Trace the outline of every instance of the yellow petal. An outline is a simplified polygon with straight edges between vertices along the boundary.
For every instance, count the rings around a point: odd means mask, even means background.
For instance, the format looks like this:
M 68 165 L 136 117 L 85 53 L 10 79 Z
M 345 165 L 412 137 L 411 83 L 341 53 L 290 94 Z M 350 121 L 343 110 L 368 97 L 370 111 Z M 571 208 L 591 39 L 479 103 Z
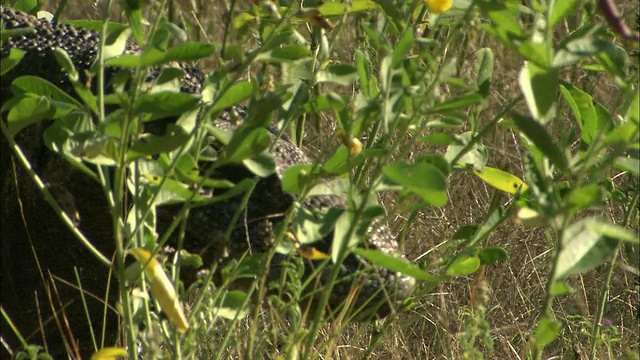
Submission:
M 150 251 L 142 248 L 134 248 L 129 251 L 136 259 L 139 262 L 143 265 L 148 263 L 144 270 L 149 282 L 151 293 L 158 302 L 160 306 L 167 316 L 176 326 L 180 333 L 184 333 L 189 327 L 184 311 L 172 283 L 167 276 L 164 270 L 157 260 L 153 258 Z
M 353 156 L 357 155 L 362 150 L 363 146 L 361 142 L 356 138 L 352 138 L 350 142 L 350 148 L 349 146 L 350 151 L 350 155 Z
M 299 254 L 305 258 L 311 260 L 322 260 L 330 258 L 330 256 L 318 250 L 312 246 L 306 245 L 300 245 L 296 247 L 296 248 Z
M 452 4 L 452 0 L 425 0 L 430 12 L 434 14 L 439 14 L 443 13 L 447 11 L 451 8 Z
M 91 356 L 91 360 L 115 360 L 119 357 L 127 357 L 127 352 L 124 348 L 118 347 L 106 347 L 96 352 Z

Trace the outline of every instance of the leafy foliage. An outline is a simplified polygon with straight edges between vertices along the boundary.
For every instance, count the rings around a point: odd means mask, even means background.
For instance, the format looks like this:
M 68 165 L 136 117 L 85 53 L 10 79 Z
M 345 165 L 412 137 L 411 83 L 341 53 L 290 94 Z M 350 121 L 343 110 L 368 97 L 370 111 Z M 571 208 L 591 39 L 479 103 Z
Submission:
M 624 247 L 637 249 L 638 153 L 639 97 L 627 54 L 584 1 L 542 1 L 530 8 L 517 1 L 455 1 L 450 12 L 446 1 L 407 2 L 355 0 L 348 5 L 337 1 L 304 2 L 304 10 L 295 2 L 266 2 L 243 6 L 232 3 L 222 41 L 196 41 L 198 33 L 187 23 L 184 31 L 168 21 L 162 10 L 157 20 L 137 1 L 122 2 L 128 25 L 102 27 L 100 22 L 74 24 L 99 30 L 114 43 L 93 69 L 95 76 L 113 68 L 126 69 L 113 78 L 112 92 L 91 94 L 79 82 L 71 61 L 61 51 L 57 61 L 67 72 L 77 94 L 69 94 L 43 79 L 26 75 L 12 82 L 13 98 L 3 103 L 3 135 L 12 140 L 25 127 L 46 120 L 55 120 L 45 135 L 46 145 L 93 178 L 113 197 L 111 221 L 118 227 L 116 265 L 130 358 L 137 357 L 137 323 L 161 338 L 166 354 L 220 358 L 233 342 L 247 358 L 260 357 L 255 343 L 261 335 L 255 325 L 260 310 L 249 306 L 253 296 L 288 315 L 291 325 L 283 352 L 290 358 L 322 357 L 321 352 L 331 353 L 336 334 L 324 344 L 314 338 L 320 327 L 334 321 L 340 331 L 353 320 L 348 302 L 328 316 L 304 307 L 303 259 L 326 259 L 321 266 L 341 263 L 353 253 L 380 267 L 410 276 L 421 282 L 414 301 L 440 283 L 464 277 L 477 277 L 480 294 L 468 313 L 463 337 L 464 355 L 473 359 L 493 350 L 482 275 L 493 264 L 509 261 L 509 251 L 491 243 L 498 229 L 510 220 L 544 231 L 553 244 L 545 295 L 523 351 L 536 360 L 564 333 L 563 322 L 555 317 L 554 300 L 572 294 L 566 280 L 607 264 L 608 280 L 603 284 L 601 301 L 591 329 L 595 355 L 610 278 Z M 239 193 L 249 196 L 257 181 L 279 171 L 273 163 L 271 126 L 301 144 L 310 122 L 322 131 L 331 128 L 317 119 L 336 121 L 314 163 L 290 167 L 283 175 L 282 188 L 302 203 L 312 193 L 329 193 L 349 199 L 345 212 L 328 212 L 318 221 L 297 208 L 288 213 L 286 226 L 276 230 L 275 249 L 230 262 L 222 271 L 224 283 L 216 288 L 209 276 L 192 288 L 181 288 L 179 274 L 187 261 L 178 256 L 164 264 L 179 292 L 169 300 L 133 297 L 125 283 L 144 293 L 145 282 L 127 280 L 123 264 L 127 252 L 144 251 L 146 261 L 154 264 L 169 235 L 157 236 L 154 218 L 158 204 L 182 204 L 182 211 L 170 228 L 179 231 L 191 207 L 223 201 Z M 369 226 L 384 214 L 377 197 L 392 193 L 396 201 L 393 210 L 414 219 L 423 210 L 448 206 L 448 185 L 455 175 L 472 178 L 474 174 L 496 191 L 482 223 L 462 225 L 442 249 L 434 247 L 437 260 L 432 264 L 415 264 L 377 250 L 359 248 Z M 479 49 L 471 77 L 458 70 L 458 64 L 472 57 L 457 46 L 475 31 L 484 31 L 522 63 L 517 79 L 518 94 L 504 94 L 506 101 L 494 115 L 486 112 L 494 88 L 496 48 Z M 500 168 L 496 151 L 484 144 L 488 133 L 511 130 L 523 145 L 522 177 Z M 198 61 L 213 56 L 216 68 L 206 73 L 201 96 L 180 92 L 182 70 L 174 61 Z M 614 105 L 599 103 L 572 73 L 577 69 L 613 80 L 619 93 Z M 214 127 L 213 121 L 230 107 L 247 103 L 247 116 L 234 131 Z M 257 177 L 234 183 L 211 176 L 217 167 L 231 164 L 246 166 Z M 168 323 L 158 313 L 189 295 L 196 297 L 185 320 L 174 313 Z M 284 255 L 293 257 L 281 278 L 270 282 L 264 275 L 272 257 Z M 145 123 L 168 117 L 177 117 L 164 136 L 140 135 Z M 334 55 L 338 43 L 352 31 L 359 37 L 346 59 Z M 334 230 L 333 248 L 326 254 L 307 245 Z M 252 321 L 246 341 L 232 340 L 233 330 L 243 318 Z M 622 209 L 623 217 L 608 219 L 594 214 L 606 204 Z M 207 352 L 198 342 L 214 331 L 222 335 L 217 347 Z M 3 74 L 20 61 L 21 53 L 12 50 L 0 68 Z M 122 53 L 129 36 L 142 45 L 140 53 Z M 226 147 L 215 155 L 208 148 L 211 137 Z M 104 173 L 89 164 L 105 166 L 114 172 L 109 182 L 104 182 Z M 149 66 L 163 69 L 152 81 L 144 81 Z M 199 160 L 216 160 L 206 172 L 196 171 Z M 232 289 L 237 279 L 251 279 L 248 289 Z M 552 129 L 563 120 L 570 131 L 556 133 Z M 128 215 L 123 211 L 127 190 L 132 196 Z M 326 307 L 330 293 L 320 294 L 320 308 Z M 288 239 L 287 225 L 295 229 L 297 241 Z M 338 287 L 337 271 L 333 271 L 328 283 Z M 617 178 L 627 178 L 628 188 L 617 186 Z M 146 278 L 154 295 L 154 277 Z M 153 352 L 154 343 L 148 342 L 144 351 Z M 34 6 L 15 3 L 33 13 Z M 268 289 L 287 297 L 266 295 Z M 106 113 L 104 103 L 117 108 Z M 226 330 L 214 330 L 224 320 Z

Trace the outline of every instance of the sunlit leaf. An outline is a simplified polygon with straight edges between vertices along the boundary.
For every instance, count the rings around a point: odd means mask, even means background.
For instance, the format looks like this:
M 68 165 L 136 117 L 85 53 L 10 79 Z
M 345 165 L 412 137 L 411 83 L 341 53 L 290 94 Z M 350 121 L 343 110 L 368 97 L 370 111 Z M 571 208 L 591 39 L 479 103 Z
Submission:
M 521 179 L 507 172 L 494 168 L 485 166 L 481 171 L 474 170 L 474 174 L 493 187 L 499 190 L 512 194 L 525 191 L 528 187 Z
M 141 265 L 145 266 L 144 270 L 148 280 L 151 293 L 158 302 L 160 306 L 167 316 L 176 326 L 179 332 L 184 333 L 189 327 L 186 317 L 178 296 L 173 285 L 159 262 L 154 258 L 149 250 L 141 248 L 134 248 L 129 251 Z

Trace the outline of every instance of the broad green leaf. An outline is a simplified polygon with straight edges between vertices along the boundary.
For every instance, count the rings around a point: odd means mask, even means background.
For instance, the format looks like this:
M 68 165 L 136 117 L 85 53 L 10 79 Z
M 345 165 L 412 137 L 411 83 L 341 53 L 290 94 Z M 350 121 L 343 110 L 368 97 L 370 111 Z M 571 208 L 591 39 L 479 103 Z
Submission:
M 358 255 L 368 260 L 372 263 L 380 267 L 388 269 L 414 278 L 418 280 L 425 281 L 439 282 L 445 277 L 432 275 L 406 260 L 377 250 L 365 249 L 361 248 L 357 248 L 352 251 Z
M 476 92 L 470 93 L 451 98 L 441 103 L 435 105 L 427 110 L 427 114 L 445 113 L 454 110 L 458 110 L 463 109 L 469 106 L 481 103 L 483 99 L 483 95 Z
M 344 14 L 345 10 L 349 13 L 359 12 L 364 11 L 376 9 L 378 6 L 374 1 L 368 0 L 354 0 L 350 3 L 333 2 L 318 2 L 323 4 L 316 9 L 323 15 L 326 16 L 340 16 Z
M 420 138 L 419 141 L 426 144 L 439 145 L 450 145 L 456 142 L 456 139 L 454 135 L 447 133 L 433 133 Z
M 266 178 L 276 172 L 276 166 L 275 161 L 273 155 L 267 152 L 263 152 L 253 157 L 248 159 L 244 159 L 242 162 L 245 167 L 254 174 L 260 177 Z
M 597 54 L 596 58 L 601 66 L 612 76 L 617 77 L 621 80 L 624 79 L 629 61 L 629 56 L 625 50 L 625 49 L 612 43 L 608 42 L 605 49 Z
M 282 178 L 282 187 L 283 191 L 295 194 L 299 194 L 303 191 L 304 187 L 308 185 L 311 179 L 310 175 L 314 165 L 308 164 L 296 164 L 286 169 Z
M 615 161 L 613 167 L 620 170 L 627 171 L 635 175 L 636 177 L 640 175 L 639 173 L 640 169 L 640 163 L 639 159 L 630 157 L 618 157 Z
M 485 98 L 489 95 L 490 86 L 493 73 L 494 63 L 494 54 L 490 48 L 483 48 L 478 51 L 478 56 L 475 68 L 477 75 L 475 84 L 478 94 Z
M 394 50 L 392 57 L 391 64 L 391 68 L 396 69 L 405 58 L 407 53 L 413 44 L 414 39 L 413 34 L 414 31 L 412 27 L 408 27 L 395 45 Z
M 19 49 L 11 48 L 9 52 L 8 56 L 0 58 L 0 76 L 7 73 L 21 61 L 24 56 L 24 51 Z
M 337 263 L 342 253 L 342 249 L 347 251 L 356 247 L 357 245 L 362 244 L 365 239 L 365 234 L 355 229 L 350 233 L 351 228 L 355 226 L 352 214 L 348 211 L 343 211 L 336 221 L 333 239 L 331 246 L 331 258 L 334 263 Z
M 602 190 L 598 184 L 591 184 L 589 185 L 572 190 L 568 196 L 568 201 L 574 211 L 578 211 L 589 208 L 589 207 L 597 204 L 603 202 L 603 194 Z
M 229 263 L 221 270 L 221 274 L 224 280 L 230 280 L 242 278 L 250 278 L 255 279 L 261 276 L 261 271 L 266 253 L 254 253 L 252 254 L 248 254 L 239 261 L 235 259 L 230 259 Z
M 11 85 L 13 94 L 32 93 L 40 96 L 44 96 L 49 98 L 64 108 L 81 108 L 82 106 L 79 102 L 70 95 L 59 88 L 50 82 L 37 76 L 25 75 L 14 80 Z
M 221 304 L 212 308 L 213 315 L 232 320 L 235 319 L 242 319 L 248 315 L 250 310 L 245 307 L 248 301 L 248 294 L 239 290 L 232 290 L 225 294 Z
M 73 61 L 65 50 L 61 48 L 56 48 L 54 51 L 55 56 L 58 63 L 64 72 L 66 72 L 73 86 L 76 93 L 85 104 L 96 114 L 98 113 L 97 100 L 91 91 L 86 85 L 81 83 L 80 80 L 79 74 L 75 68 Z
M 543 124 L 555 116 L 556 110 L 556 94 L 558 87 L 558 74 L 557 70 L 550 68 L 542 68 L 531 62 L 526 62 L 519 75 L 519 83 L 530 111 L 534 118 Z
M 8 129 L 13 137 L 21 130 L 28 126 L 41 120 L 52 119 L 55 112 L 55 108 L 52 108 L 50 100 L 45 97 L 23 97 L 12 106 L 7 116 Z
M 217 100 L 214 106 L 214 111 L 220 111 L 224 109 L 228 108 L 245 100 L 249 98 L 253 92 L 254 86 L 252 82 L 247 81 L 243 81 L 234 84 Z
M 509 258 L 507 251 L 503 248 L 499 247 L 487 247 L 480 250 L 477 255 L 482 265 L 488 265 L 499 261 L 506 260 Z
M 581 2 L 580 0 L 563 0 L 559 1 L 553 2 L 553 7 L 551 10 L 550 15 L 548 21 L 548 28 L 552 29 L 559 24 L 565 18 L 569 15 L 573 13 L 577 7 Z
M 371 95 L 369 85 L 369 77 L 371 65 L 369 60 L 366 54 L 362 50 L 358 49 L 355 52 L 356 67 L 359 78 L 361 88 L 365 96 L 370 97 Z
M 474 170 L 482 170 L 485 166 L 488 156 L 488 152 L 485 146 L 478 142 L 476 142 L 470 147 L 466 153 L 460 156 L 460 153 L 466 148 L 470 141 L 472 141 L 474 133 L 470 132 L 466 132 L 456 136 L 456 143 L 449 146 L 444 156 L 444 157 L 451 165 L 457 165 L 459 164 L 472 166 Z M 457 157 L 458 159 L 455 164 L 452 163 Z
M 562 247 L 557 262 L 556 271 L 553 277 L 556 280 L 583 273 L 600 265 L 614 252 L 618 244 L 618 240 L 624 240 L 638 243 L 637 237 L 626 230 L 599 218 L 587 218 L 570 225 L 564 231 L 562 240 Z
M 554 341 L 557 337 L 563 325 L 559 321 L 552 320 L 547 317 L 543 317 L 538 321 L 534 336 L 535 344 L 539 349 L 549 344 Z
M 516 125 L 537 148 L 541 152 L 548 157 L 550 161 L 562 171 L 566 171 L 568 168 L 568 161 L 565 154 L 557 145 L 541 124 L 534 119 L 517 113 L 513 113 L 513 120 Z
M 628 229 L 615 224 L 608 220 L 603 218 L 595 217 L 597 218 L 591 218 L 588 222 L 588 228 L 603 236 L 627 242 L 634 244 L 640 244 L 640 238 L 634 233 Z
M 396 2 L 389 0 L 375 0 L 380 6 L 386 16 L 387 16 L 391 19 L 396 29 L 402 29 L 404 24 L 406 20 L 405 17 L 397 7 Z
M 356 68 L 351 65 L 347 64 L 332 64 L 325 69 L 318 71 L 316 75 L 315 83 L 322 83 L 326 82 L 340 85 L 349 86 L 358 78 L 358 74 Z
M 627 99 L 624 106 L 625 110 L 623 117 L 625 121 L 634 123 L 637 127 L 639 123 L 640 111 L 640 92 L 636 91 L 632 91 L 630 95 Z
M 328 209 L 316 209 L 312 210 L 302 207 L 298 209 L 295 215 L 294 224 L 294 232 L 296 240 L 303 245 L 309 245 L 313 246 L 316 242 L 323 240 L 325 237 L 329 236 L 334 229 L 337 221 L 344 211 L 343 209 L 330 208 Z
M 493 187 L 497 189 L 511 194 L 515 194 L 519 192 L 524 192 L 528 187 L 521 179 L 507 172 L 494 168 L 485 166 L 481 171 L 474 170 L 474 174 Z
M 311 50 L 310 52 L 309 47 L 301 44 L 288 44 L 281 47 L 275 48 L 267 52 L 261 53 L 256 59 L 256 61 L 263 61 L 267 63 L 275 64 L 285 62 L 291 62 L 293 61 L 311 57 L 312 55 Z
M 213 44 L 198 42 L 185 42 L 168 49 L 162 59 L 152 63 L 144 62 L 140 65 L 145 66 L 159 65 L 165 63 L 169 63 L 174 61 L 179 62 L 184 62 L 195 61 L 212 55 L 215 51 L 215 47 Z
M 478 256 L 467 254 L 462 254 L 457 256 L 455 260 L 448 266 L 447 270 L 447 274 L 457 276 L 467 275 L 476 272 L 479 268 L 481 264 L 481 260 Z
M 164 152 L 170 152 L 183 145 L 190 139 L 190 134 L 185 132 L 181 127 L 175 126 L 169 126 L 166 134 L 162 136 L 149 135 L 142 137 L 138 140 L 130 147 L 126 157 L 127 161 L 132 161 L 140 157 L 158 154 Z
M 186 112 L 195 108 L 199 101 L 199 97 L 195 95 L 186 93 L 162 91 L 164 92 L 143 94 L 137 99 L 134 105 L 134 115 L 138 115 L 146 113 L 151 115 L 148 121 L 176 116 L 179 116 Z
M 556 53 L 553 60 L 553 66 L 557 68 L 573 64 L 585 58 L 590 57 L 605 51 L 611 48 L 612 44 L 608 41 L 597 38 L 590 34 L 587 36 L 575 39 L 566 43 L 563 48 L 559 49 Z
M 250 26 L 256 23 L 256 16 L 246 12 L 243 12 L 234 18 L 233 23 L 233 28 L 238 31 L 242 33 L 248 30 Z
M 551 295 L 556 296 L 568 294 L 573 292 L 573 290 L 566 282 L 562 281 L 554 281 L 553 283 L 550 291 Z
M 594 103 L 592 96 L 567 82 L 563 82 L 560 86 L 561 93 L 571 108 L 581 130 L 581 138 L 586 144 L 590 144 L 597 137 L 599 132 L 607 131 L 611 126 L 611 122 L 599 115 L 598 111 Z
M 440 170 L 435 165 L 424 163 L 418 163 L 412 164 L 404 162 L 398 162 L 385 166 L 382 171 L 384 175 L 389 181 L 402 186 L 407 190 L 418 195 L 430 204 L 434 206 L 444 206 L 447 200 L 446 187 L 446 179 Z
M 268 148 L 271 141 L 271 136 L 268 130 L 263 128 L 257 128 L 246 132 L 236 132 L 222 154 L 221 159 L 225 161 L 234 162 L 238 162 L 258 155 Z

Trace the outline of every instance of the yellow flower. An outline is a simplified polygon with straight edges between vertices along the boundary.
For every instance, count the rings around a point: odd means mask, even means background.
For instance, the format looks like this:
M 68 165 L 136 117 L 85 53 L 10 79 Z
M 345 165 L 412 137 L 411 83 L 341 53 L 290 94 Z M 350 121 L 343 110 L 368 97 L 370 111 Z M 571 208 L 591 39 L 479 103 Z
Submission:
M 452 4 L 452 0 L 425 0 L 430 12 L 434 14 L 439 14 L 443 13 L 447 11 L 451 8 Z

